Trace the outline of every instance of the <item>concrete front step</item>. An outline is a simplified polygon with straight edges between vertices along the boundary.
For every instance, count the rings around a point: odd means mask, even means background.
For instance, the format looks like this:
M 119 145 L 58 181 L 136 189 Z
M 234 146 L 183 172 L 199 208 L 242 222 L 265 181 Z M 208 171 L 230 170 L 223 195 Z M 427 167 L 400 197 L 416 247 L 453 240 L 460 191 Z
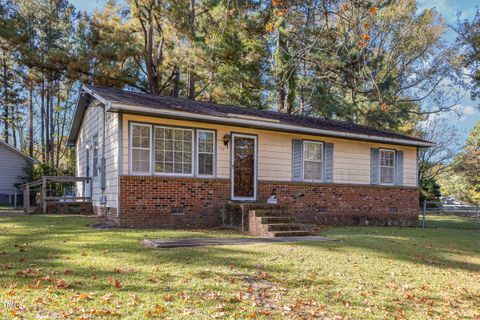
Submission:
M 304 227 L 302 224 L 296 223 L 277 223 L 273 224 L 266 224 L 268 232 L 269 231 L 304 231 Z
M 311 235 L 310 231 L 307 231 L 304 225 L 296 222 L 296 218 L 291 213 L 288 207 L 289 206 L 281 205 L 257 204 L 259 205 L 253 205 L 248 207 L 249 217 L 249 232 L 253 235 L 267 237 L 298 237 Z
M 310 235 L 312 234 L 308 231 L 302 230 L 298 230 L 296 231 L 277 231 L 269 232 L 270 236 L 273 237 L 287 237 L 306 236 Z
M 261 217 L 261 223 L 263 224 L 267 224 L 286 223 L 294 223 L 296 220 L 296 218 L 292 216 L 271 216 L 267 217 Z

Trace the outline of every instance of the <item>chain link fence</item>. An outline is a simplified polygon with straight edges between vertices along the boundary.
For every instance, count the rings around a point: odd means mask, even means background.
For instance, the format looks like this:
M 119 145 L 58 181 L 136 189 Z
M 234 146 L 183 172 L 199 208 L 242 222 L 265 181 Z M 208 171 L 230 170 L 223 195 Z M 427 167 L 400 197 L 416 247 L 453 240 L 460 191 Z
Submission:
M 480 230 L 480 204 L 473 205 L 449 204 L 445 204 L 439 201 L 424 201 L 422 204 L 420 219 L 420 226 L 427 228 L 440 228 L 459 229 Z

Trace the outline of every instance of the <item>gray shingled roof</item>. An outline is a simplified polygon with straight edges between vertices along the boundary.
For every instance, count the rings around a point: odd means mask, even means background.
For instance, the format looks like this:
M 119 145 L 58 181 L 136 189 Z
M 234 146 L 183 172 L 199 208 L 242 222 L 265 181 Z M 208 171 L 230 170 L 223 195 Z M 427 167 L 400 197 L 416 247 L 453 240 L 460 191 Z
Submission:
M 405 140 L 414 142 L 429 143 L 428 141 L 396 133 L 380 130 L 370 127 L 359 125 L 344 121 L 333 120 L 316 117 L 286 114 L 273 111 L 256 109 L 244 107 L 227 105 L 177 98 L 134 92 L 108 87 L 86 85 L 84 88 L 112 104 L 116 104 L 143 107 L 159 110 L 167 110 L 183 112 L 200 115 L 205 115 L 223 118 L 230 118 L 234 115 L 261 118 L 272 121 L 273 120 L 279 123 L 293 126 L 339 132 L 358 134 L 379 137 Z

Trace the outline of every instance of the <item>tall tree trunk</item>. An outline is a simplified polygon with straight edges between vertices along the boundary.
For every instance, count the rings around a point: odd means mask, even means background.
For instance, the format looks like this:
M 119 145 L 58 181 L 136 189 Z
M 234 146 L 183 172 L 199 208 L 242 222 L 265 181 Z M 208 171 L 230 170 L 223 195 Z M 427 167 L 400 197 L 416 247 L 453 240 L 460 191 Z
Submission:
M 51 103 L 50 96 L 50 82 L 47 76 L 46 89 L 46 95 L 45 99 L 46 103 L 45 117 L 46 121 L 45 126 L 45 135 L 46 155 L 46 160 L 44 161 L 49 162 L 50 160 L 50 120 L 51 122 L 50 115 L 50 101 Z
M 50 150 L 50 162 L 53 166 L 54 164 L 54 146 L 55 126 L 54 107 L 53 101 L 54 97 L 53 94 L 55 93 L 51 91 L 50 96 L 50 117 L 49 115 L 50 121 L 50 136 L 49 140 L 50 144 L 49 148 Z
M 9 141 L 9 113 L 8 92 L 8 82 L 7 78 L 8 72 L 5 53 L 4 52 L 3 69 L 3 82 L 4 104 L 4 140 L 8 145 Z
M 61 155 L 61 152 L 63 145 L 65 130 L 65 128 L 67 120 L 67 114 L 69 110 L 68 105 L 68 100 L 70 96 L 71 91 L 71 87 L 67 92 L 66 98 L 65 107 L 63 111 L 63 116 L 59 130 L 58 137 L 59 137 L 57 143 L 57 157 L 56 155 L 57 161 L 56 159 L 57 167 L 60 163 Z M 60 104 L 60 99 L 59 102 Z
M 16 116 L 15 107 L 12 103 L 11 108 L 11 119 L 12 117 L 11 124 L 11 129 L 12 134 L 13 146 L 16 148 L 18 148 L 17 136 L 16 127 Z
M 174 74 L 173 85 L 172 96 L 177 98 L 178 96 L 179 98 L 180 86 L 180 73 L 179 68 L 180 67 L 176 66 L 174 68 Z
M 46 124 L 45 113 L 45 83 L 44 79 L 42 79 L 41 90 L 41 94 L 40 92 L 41 98 L 41 144 L 42 158 L 42 162 L 46 162 L 46 158 L 45 139 Z
M 279 112 L 286 113 L 288 108 L 287 103 L 286 70 L 285 56 L 287 51 L 287 46 L 285 37 L 284 32 L 285 22 L 283 21 L 281 25 L 278 29 L 277 40 L 277 46 L 275 56 L 275 66 L 276 70 L 275 75 L 275 91 L 276 95 L 277 109 Z
M 193 54 L 195 47 L 196 33 L 196 29 L 195 22 L 196 24 L 195 0 L 191 0 L 190 3 L 189 26 L 190 24 L 190 35 L 191 39 L 190 39 L 192 50 Z M 194 63 L 192 63 L 191 68 L 189 72 L 188 97 L 189 99 L 194 100 L 196 95 L 195 92 L 195 70 Z
M 188 95 L 188 99 L 195 100 L 195 81 L 193 71 L 190 71 L 189 78 Z
M 30 84 L 29 91 L 29 149 L 29 153 L 30 157 L 34 157 L 34 123 L 33 125 L 34 117 L 33 94 L 33 86 L 34 85 Z
M 296 68 L 291 56 L 290 56 L 287 42 L 286 27 L 285 19 L 282 18 L 282 22 L 278 29 L 276 54 L 275 55 L 276 68 L 275 79 L 275 87 L 278 112 L 289 113 L 293 113 L 294 109 L 294 103 L 296 91 Z

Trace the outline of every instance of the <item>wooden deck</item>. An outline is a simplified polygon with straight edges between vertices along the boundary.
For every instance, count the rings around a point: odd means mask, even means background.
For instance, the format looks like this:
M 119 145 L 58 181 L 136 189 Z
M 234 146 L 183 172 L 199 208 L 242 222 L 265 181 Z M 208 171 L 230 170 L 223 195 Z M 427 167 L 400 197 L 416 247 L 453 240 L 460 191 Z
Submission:
M 47 213 L 47 207 L 54 205 L 60 205 L 64 208 L 72 204 L 73 207 L 78 207 L 79 203 L 91 203 L 91 196 L 76 196 L 77 183 L 81 183 L 82 194 L 85 194 L 86 183 L 90 181 L 90 177 L 58 176 L 43 176 L 41 179 L 24 184 L 20 188 L 23 192 L 23 208 L 25 212 L 38 211 L 43 213 Z M 31 203 L 32 197 L 32 193 L 36 193 L 39 192 L 39 205 L 33 204 Z M 76 191 L 71 194 L 66 194 L 64 185 L 71 185 L 71 189 Z M 54 194 L 53 190 L 58 192 L 58 184 L 64 187 L 59 189 L 63 191 L 63 195 Z M 53 189 L 51 188 L 52 184 L 57 184 L 57 188 Z

